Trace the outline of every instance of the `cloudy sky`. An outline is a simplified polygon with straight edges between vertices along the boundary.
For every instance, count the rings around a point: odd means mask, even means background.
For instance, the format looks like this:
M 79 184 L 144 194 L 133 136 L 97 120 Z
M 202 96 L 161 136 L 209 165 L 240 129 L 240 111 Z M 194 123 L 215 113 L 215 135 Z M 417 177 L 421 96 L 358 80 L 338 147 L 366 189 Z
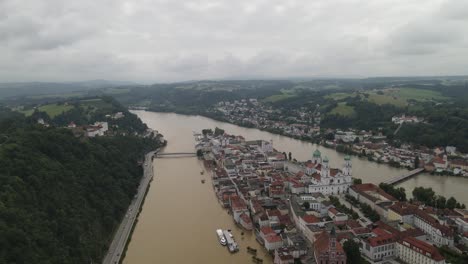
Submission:
M 464 0 L 223 0 L 144 0 L 134 1 L 112 0 L 0 0 L 0 82 L 13 81 L 72 81 L 98 79 L 123 80 L 142 82 L 159 82 L 203 79 L 313 77 L 353 77 L 407 75 L 451 75 L 468 74 L 468 1 Z

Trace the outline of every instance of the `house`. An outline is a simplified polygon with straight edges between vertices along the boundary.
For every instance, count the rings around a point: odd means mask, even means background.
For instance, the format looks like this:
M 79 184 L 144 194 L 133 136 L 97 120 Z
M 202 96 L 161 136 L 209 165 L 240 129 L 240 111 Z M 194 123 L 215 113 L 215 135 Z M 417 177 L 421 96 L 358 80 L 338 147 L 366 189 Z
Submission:
M 387 211 L 389 206 L 393 205 L 393 203 L 397 202 L 397 199 L 387 193 L 377 186 L 371 183 L 364 184 L 359 184 L 351 186 L 349 190 L 349 194 L 360 202 L 368 205 L 383 217 L 387 218 Z
M 363 242 L 363 248 L 362 253 L 372 261 L 378 261 L 394 257 L 395 255 L 395 244 L 397 239 L 396 235 L 386 230 L 380 228 L 376 228 L 372 230 L 371 237 L 362 240 Z
M 399 259 L 404 262 L 410 264 L 445 264 L 445 259 L 440 253 L 437 248 L 429 244 L 411 237 L 407 237 L 397 242 L 396 245 L 396 254 Z
M 241 215 L 245 215 L 242 220 L 243 223 L 247 226 L 249 225 L 250 215 L 250 213 L 246 204 L 243 199 L 236 195 L 231 195 L 229 198 L 229 202 L 233 215 L 233 217 L 236 223 L 238 223 L 242 225 L 241 220 Z M 249 220 L 246 219 L 248 218 Z M 251 221 L 250 224 L 251 226 Z
M 415 211 L 414 220 L 414 225 L 423 231 L 429 238 L 432 242 L 438 246 L 442 246 L 445 245 L 451 247 L 454 245 L 454 233 L 452 229 L 439 223 L 439 221 L 430 215 L 426 212 L 419 209 Z
M 90 126 L 86 127 L 86 136 L 91 137 L 99 136 L 103 136 L 108 130 L 108 123 L 106 122 L 95 122 L 95 124 Z
M 399 202 L 389 207 L 387 220 L 392 221 L 399 221 L 400 223 L 404 223 L 412 225 L 422 230 L 432 242 L 439 246 L 447 245 L 448 246 L 453 246 L 453 232 L 450 228 L 439 223 L 439 221 L 432 216 L 421 208 L 404 202 Z
M 251 230 L 253 229 L 253 225 L 251 219 L 249 215 L 245 213 L 242 213 L 239 218 L 239 224 L 244 228 L 247 230 Z
M 328 209 L 328 216 L 336 223 L 344 223 L 348 220 L 348 216 L 345 214 L 340 212 L 335 208 L 333 207 Z
M 414 205 L 404 202 L 397 202 L 388 208 L 388 212 L 387 217 L 388 221 L 397 221 L 401 223 L 404 223 L 412 225 L 414 224 L 414 215 L 416 210 L 418 210 L 418 206 Z
M 463 170 L 468 171 L 468 161 L 460 159 L 456 159 L 458 160 L 454 160 L 450 161 L 449 167 L 452 169 L 458 168 Z
M 270 227 L 262 227 L 260 230 L 260 237 L 263 241 L 263 245 L 268 251 L 272 251 L 279 248 L 283 246 L 283 241 L 281 237 Z
M 274 262 L 274 264 L 294 264 L 294 258 L 289 249 L 290 248 L 282 247 L 281 248 L 275 249 Z
M 432 162 L 433 163 L 436 170 L 444 170 L 448 168 L 448 162 L 447 157 L 445 154 L 442 158 L 438 156 L 433 159 Z
M 334 226 L 331 230 L 330 235 L 327 231 L 323 231 L 323 232 L 317 236 L 313 247 L 315 259 L 316 264 L 346 264 L 346 255 L 340 243 L 337 242 L 337 237 L 336 232 Z

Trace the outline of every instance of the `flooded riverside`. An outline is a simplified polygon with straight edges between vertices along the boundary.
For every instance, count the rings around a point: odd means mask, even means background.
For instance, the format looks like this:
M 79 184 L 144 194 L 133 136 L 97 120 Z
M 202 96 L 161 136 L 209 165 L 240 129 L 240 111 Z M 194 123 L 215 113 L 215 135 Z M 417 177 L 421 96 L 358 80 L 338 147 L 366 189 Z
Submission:
M 123 264 L 182 263 L 252 263 L 251 255 L 246 252 L 248 246 L 258 249 L 257 256 L 264 259 L 264 263 L 272 263 L 272 258 L 267 255 L 255 238 L 252 232 L 246 231 L 241 235 L 242 230 L 236 226 L 233 219 L 219 203 L 212 188 L 210 175 L 206 172 L 201 176 L 202 164 L 196 157 L 168 158 L 154 159 L 155 176 L 148 193 L 132 237 Z M 273 147 L 282 152 L 291 152 L 293 157 L 299 160 L 310 160 L 313 151 L 317 148 L 322 152 L 322 156 L 329 156 L 331 167 L 342 168 L 344 156 L 334 150 L 282 136 L 276 135 L 256 129 L 245 128 L 198 116 L 188 116 L 169 113 L 158 113 L 142 111 L 134 111 L 148 126 L 161 132 L 169 142 L 163 152 L 194 152 L 194 144 L 193 131 L 199 132 L 205 128 L 223 128 L 228 134 L 242 135 L 248 140 L 258 139 L 273 140 Z M 416 186 L 432 187 L 437 193 L 448 197 L 453 196 L 461 202 L 468 203 L 468 194 L 464 190 L 468 184 L 468 178 L 434 176 L 423 173 L 399 185 L 411 190 Z M 379 183 L 385 180 L 404 174 L 408 170 L 395 168 L 353 157 L 353 177 L 361 178 L 365 182 Z M 215 232 L 217 228 L 231 229 L 240 247 L 240 252 L 233 254 L 229 253 L 226 247 L 220 245 Z M 205 184 L 200 183 L 202 179 L 206 180 Z

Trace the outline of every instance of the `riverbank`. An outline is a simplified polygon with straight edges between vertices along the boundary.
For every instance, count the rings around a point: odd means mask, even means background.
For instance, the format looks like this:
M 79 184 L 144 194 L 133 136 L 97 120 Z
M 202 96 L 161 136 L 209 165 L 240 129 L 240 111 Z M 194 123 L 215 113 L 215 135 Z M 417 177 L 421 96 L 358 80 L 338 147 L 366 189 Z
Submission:
M 159 151 L 159 149 L 146 153 L 144 164 L 142 165 L 144 170 L 143 176 L 140 182 L 137 192 L 128 209 L 126 214 L 118 228 L 110 245 L 107 253 L 103 261 L 103 264 L 109 264 L 120 263 L 125 257 L 126 250 L 135 226 L 138 220 L 138 218 L 151 182 L 154 176 L 153 167 L 153 155 Z

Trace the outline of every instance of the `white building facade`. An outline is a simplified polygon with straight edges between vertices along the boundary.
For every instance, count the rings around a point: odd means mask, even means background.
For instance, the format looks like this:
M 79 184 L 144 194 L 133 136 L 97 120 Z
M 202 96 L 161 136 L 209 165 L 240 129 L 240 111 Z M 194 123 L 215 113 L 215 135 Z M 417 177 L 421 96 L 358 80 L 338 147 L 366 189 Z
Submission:
M 334 169 L 330 169 L 329 161 L 327 157 L 321 158 L 321 154 L 317 149 L 313 155 L 312 163 L 308 163 L 307 166 L 306 173 L 311 176 L 311 183 L 309 184 L 308 193 L 321 193 L 325 195 L 333 195 L 345 193 L 347 192 L 352 183 L 352 166 L 350 157 L 348 156 L 345 157 L 345 162 L 344 166 L 342 170 Z

